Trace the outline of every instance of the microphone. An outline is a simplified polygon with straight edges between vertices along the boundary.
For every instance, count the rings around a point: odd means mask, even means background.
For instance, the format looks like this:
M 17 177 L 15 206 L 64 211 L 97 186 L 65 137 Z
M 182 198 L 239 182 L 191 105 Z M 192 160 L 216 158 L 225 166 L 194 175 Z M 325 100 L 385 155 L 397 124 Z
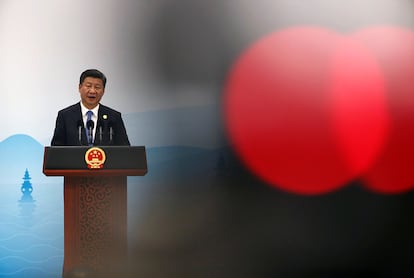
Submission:
M 82 122 L 80 119 L 77 124 L 78 128 L 78 137 L 79 145 L 82 145 Z
M 102 122 L 98 122 L 97 127 L 98 125 L 98 131 L 99 145 L 103 144 L 102 143 L 103 131 Z
M 92 136 L 93 131 L 92 133 L 94 127 L 94 123 L 93 120 L 88 120 L 90 121 L 87 121 L 86 125 L 87 125 L 89 141 L 91 141 L 87 143 L 90 145 L 92 145 L 93 139 L 93 134 Z
M 113 129 L 111 125 L 109 128 L 109 135 L 110 145 L 112 143 L 113 137 Z

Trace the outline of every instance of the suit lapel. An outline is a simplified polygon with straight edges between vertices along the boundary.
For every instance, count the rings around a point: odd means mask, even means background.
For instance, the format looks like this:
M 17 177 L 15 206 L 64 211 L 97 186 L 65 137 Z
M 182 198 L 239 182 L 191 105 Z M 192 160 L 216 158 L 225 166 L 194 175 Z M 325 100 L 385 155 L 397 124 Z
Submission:
M 100 103 L 98 111 L 97 120 L 96 124 L 97 124 L 95 131 L 94 141 L 94 145 L 97 144 L 102 145 L 105 141 L 104 135 L 106 124 L 107 111 L 103 105 L 101 104 Z M 99 130 L 100 126 L 102 130 L 102 131 Z M 102 139 L 100 138 L 101 136 L 102 138 Z
M 82 127 L 81 134 L 81 141 L 82 145 L 88 145 L 86 135 L 86 130 L 83 119 L 80 102 L 76 105 L 76 107 L 74 111 L 74 117 L 77 129 L 79 125 L 78 123 L 80 122 Z M 78 135 L 78 130 L 77 133 Z

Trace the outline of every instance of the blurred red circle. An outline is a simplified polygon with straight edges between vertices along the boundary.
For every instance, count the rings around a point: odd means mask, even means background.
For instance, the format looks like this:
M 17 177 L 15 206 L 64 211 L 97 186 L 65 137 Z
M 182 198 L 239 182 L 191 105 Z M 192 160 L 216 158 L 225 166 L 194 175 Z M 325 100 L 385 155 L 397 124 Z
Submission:
M 226 128 L 230 142 L 244 164 L 256 175 L 271 185 L 292 192 L 302 194 L 322 194 L 342 187 L 362 173 L 373 163 L 381 149 L 386 134 L 388 121 L 382 73 L 375 59 L 363 45 L 350 38 L 329 30 L 317 27 L 294 27 L 273 33 L 259 40 L 240 55 L 229 74 L 225 90 L 224 109 Z
M 414 75 L 414 34 L 412 30 L 401 27 L 391 26 L 372 26 L 372 27 L 360 30 L 352 35 L 352 38 L 364 44 L 376 58 L 384 74 L 384 79 L 386 86 L 386 95 L 388 108 L 390 116 L 390 128 L 386 143 L 380 155 L 372 166 L 363 174 L 362 179 L 367 187 L 376 192 L 388 194 L 394 194 L 406 192 L 414 188 Z

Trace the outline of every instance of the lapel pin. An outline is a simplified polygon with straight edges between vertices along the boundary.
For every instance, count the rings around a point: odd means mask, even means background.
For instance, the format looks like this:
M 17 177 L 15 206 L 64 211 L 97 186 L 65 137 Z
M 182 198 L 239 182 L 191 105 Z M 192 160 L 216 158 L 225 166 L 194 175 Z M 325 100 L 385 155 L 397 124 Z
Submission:
M 105 114 L 103 116 L 104 121 L 105 120 L 109 117 Z

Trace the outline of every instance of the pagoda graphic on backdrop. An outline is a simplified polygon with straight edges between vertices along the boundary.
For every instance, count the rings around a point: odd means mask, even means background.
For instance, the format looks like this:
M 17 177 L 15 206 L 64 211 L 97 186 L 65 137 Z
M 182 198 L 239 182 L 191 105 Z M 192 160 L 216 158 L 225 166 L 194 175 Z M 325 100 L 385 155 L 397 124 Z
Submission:
M 25 173 L 23 178 L 24 182 L 22 184 L 21 188 L 22 196 L 20 202 L 32 202 L 34 201 L 32 195 L 33 187 L 30 181 L 31 179 L 28 169 L 26 167 Z

